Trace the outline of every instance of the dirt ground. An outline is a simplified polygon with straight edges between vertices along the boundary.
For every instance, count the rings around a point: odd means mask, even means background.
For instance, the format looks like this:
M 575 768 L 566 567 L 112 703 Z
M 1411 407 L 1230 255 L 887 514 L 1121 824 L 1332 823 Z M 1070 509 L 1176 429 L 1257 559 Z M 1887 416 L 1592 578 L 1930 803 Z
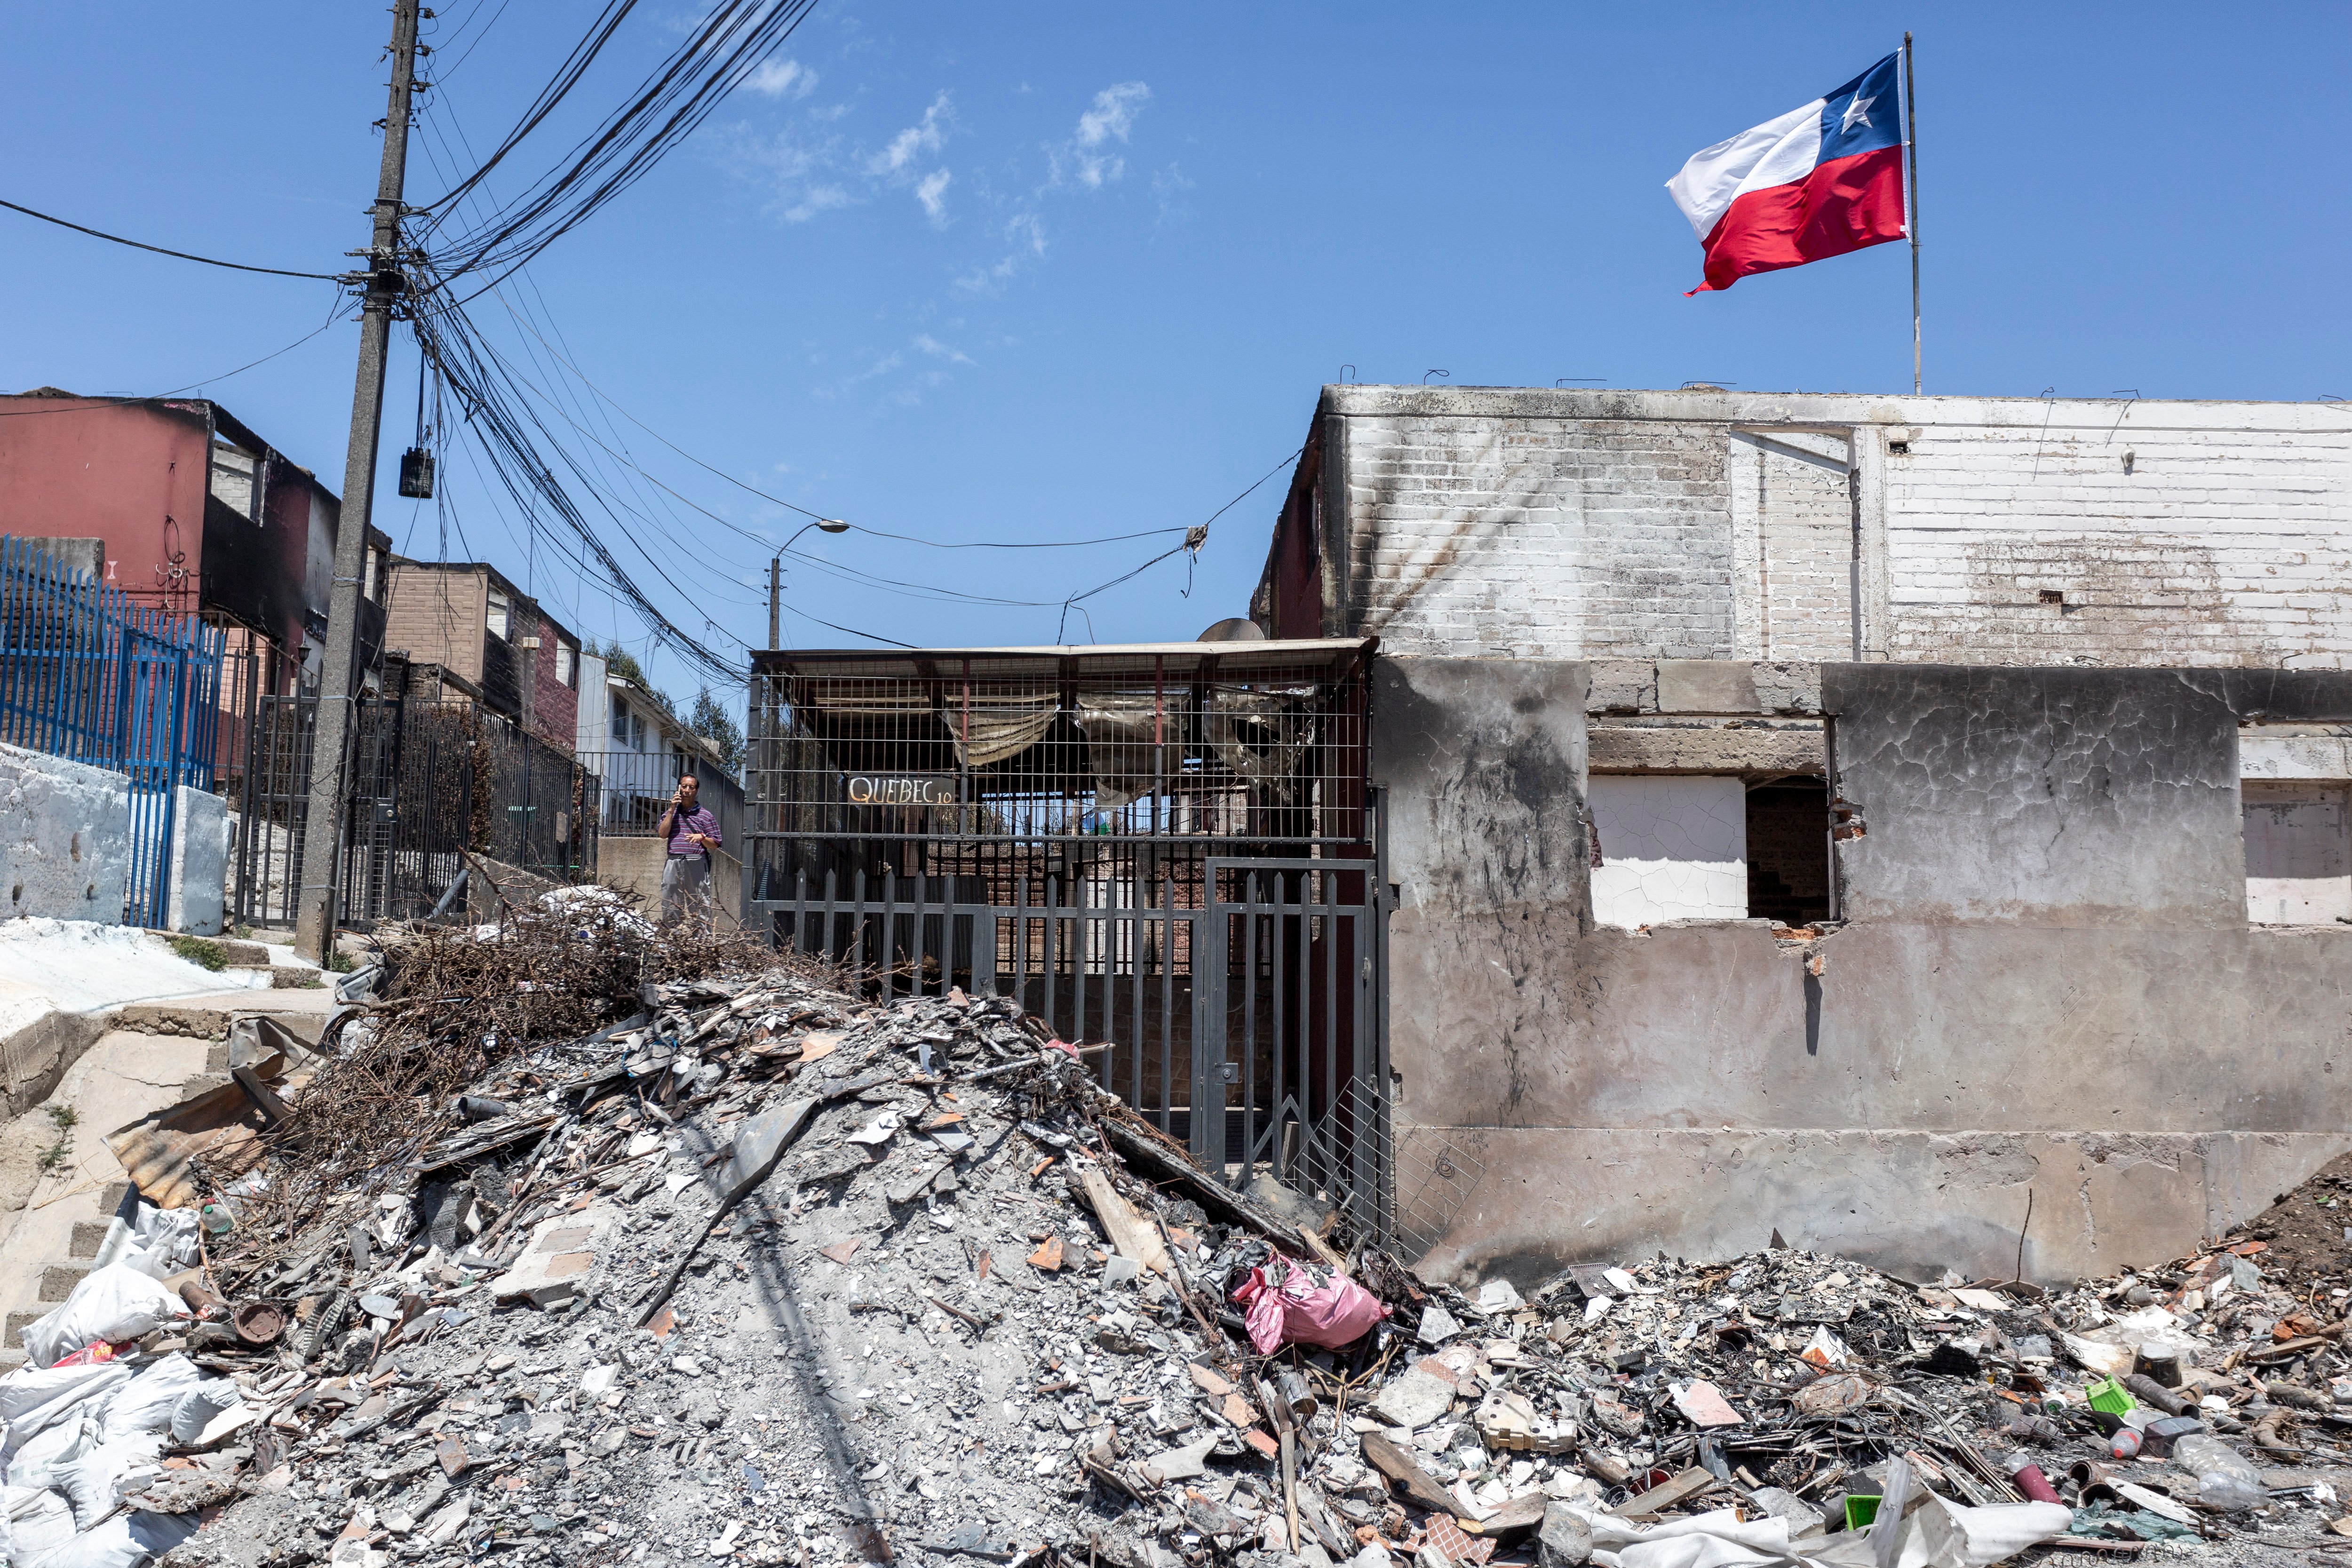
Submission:
M 2260 1259 L 2266 1273 L 2301 1286 L 2336 1281 L 2352 1269 L 2352 1244 L 2345 1239 L 2352 1223 L 2352 1152 L 2328 1163 L 2291 1192 L 2279 1195 L 2271 1207 L 2231 1233 L 2266 1242 L 2268 1249 Z M 2347 1560 L 2352 1560 L 2352 1541 L 2347 1541 Z

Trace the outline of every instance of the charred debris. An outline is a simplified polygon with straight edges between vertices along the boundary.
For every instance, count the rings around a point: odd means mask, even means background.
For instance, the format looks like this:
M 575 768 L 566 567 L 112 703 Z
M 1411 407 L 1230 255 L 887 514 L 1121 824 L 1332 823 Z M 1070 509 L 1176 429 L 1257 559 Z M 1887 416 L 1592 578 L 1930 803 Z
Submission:
M 874 978 L 648 924 L 625 900 L 567 892 L 475 930 L 390 932 L 317 1042 L 242 1024 L 232 1040 L 233 1083 L 113 1137 L 142 1194 L 74 1298 L 25 1333 L 32 1362 L 1 1383 L 12 1563 L 29 1568 L 326 1562 L 341 1568 L 482 1562 L 1014 1564 L 1026 1568 L 1534 1563 L 1680 1564 L 1699 1541 L 1720 1562 L 1890 1563 L 1978 1563 L 2050 1546 L 2127 1555 L 2152 1541 L 2314 1543 L 2352 1531 L 2331 1479 L 2351 1417 L 2343 1287 L 2267 1269 L 2260 1236 L 2231 1237 L 2171 1267 L 2052 1291 L 2020 1280 L 1914 1282 L 1780 1244 L 1732 1261 L 1579 1266 L 1532 1288 L 1430 1284 L 1309 1193 L 1240 1194 L 1096 1084 L 1087 1047 L 1052 1039 L 1011 1000 L 960 994 L 883 1001 Z

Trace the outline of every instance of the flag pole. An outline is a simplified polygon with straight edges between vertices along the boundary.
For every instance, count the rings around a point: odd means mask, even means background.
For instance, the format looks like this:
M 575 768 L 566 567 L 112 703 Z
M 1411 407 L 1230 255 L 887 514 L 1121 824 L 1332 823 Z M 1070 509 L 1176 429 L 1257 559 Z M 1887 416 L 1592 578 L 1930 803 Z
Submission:
M 1917 189 L 1916 139 L 1916 100 L 1913 85 L 1913 36 L 1906 29 L 1903 46 L 1905 145 L 1908 186 L 1906 218 L 1911 250 L 1911 276 L 1914 309 L 1914 367 L 1915 395 L 1922 394 L 1919 248 L 1916 216 Z

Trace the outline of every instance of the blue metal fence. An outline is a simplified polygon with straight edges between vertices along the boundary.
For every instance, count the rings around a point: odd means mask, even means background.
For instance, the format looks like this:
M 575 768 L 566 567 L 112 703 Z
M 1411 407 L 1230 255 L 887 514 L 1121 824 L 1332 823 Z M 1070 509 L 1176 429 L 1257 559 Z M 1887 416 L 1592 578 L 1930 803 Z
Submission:
M 226 632 L 194 618 L 134 605 L 121 590 L 57 563 L 26 538 L 0 537 L 0 741 L 123 773 L 130 778 L 131 858 L 124 918 L 128 924 L 165 925 L 177 786 L 210 787 Z

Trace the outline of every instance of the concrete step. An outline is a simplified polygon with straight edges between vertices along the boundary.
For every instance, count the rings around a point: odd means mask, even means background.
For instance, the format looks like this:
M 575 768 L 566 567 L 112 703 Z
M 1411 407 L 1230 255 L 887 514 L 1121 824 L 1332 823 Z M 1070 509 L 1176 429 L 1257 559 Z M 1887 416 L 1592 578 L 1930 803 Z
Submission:
M 0 1349 L 0 1376 L 4 1376 L 26 1364 L 29 1361 L 25 1352 L 19 1346 L 12 1349 Z
M 68 1297 L 76 1285 L 91 1272 L 91 1267 L 85 1263 L 52 1263 L 44 1269 L 40 1277 L 38 1300 L 43 1303 L 63 1302 Z
M 230 964 L 226 973 L 239 973 L 266 981 L 268 988 L 275 990 L 314 989 L 322 987 L 324 982 L 320 970 L 263 963 L 259 965 Z
M 111 1228 L 111 1219 L 94 1221 L 75 1221 L 72 1230 L 69 1255 L 75 1260 L 94 1259 L 99 1252 Z
M 321 987 L 295 989 L 255 988 L 169 1001 L 129 1005 L 114 1011 L 112 1026 L 119 1030 L 163 1036 L 183 1036 L 200 1039 L 225 1040 L 232 1018 L 248 1014 L 267 1014 L 280 1019 L 302 1039 L 315 1041 L 333 1005 L 331 989 Z
M 236 966 L 267 966 L 272 962 L 268 951 L 262 943 L 221 938 L 221 945 L 226 951 L 227 963 Z
M 20 1331 L 37 1321 L 44 1313 L 37 1311 L 22 1310 L 6 1313 L 5 1322 L 5 1343 L 9 1346 L 21 1348 Z

